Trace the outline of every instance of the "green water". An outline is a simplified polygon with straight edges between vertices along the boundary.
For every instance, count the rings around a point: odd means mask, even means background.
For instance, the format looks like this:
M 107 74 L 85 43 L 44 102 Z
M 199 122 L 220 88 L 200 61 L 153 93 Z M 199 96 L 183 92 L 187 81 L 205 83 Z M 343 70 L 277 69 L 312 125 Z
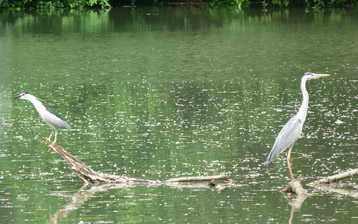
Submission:
M 355 11 L 330 11 L 308 12 L 301 10 L 267 12 L 203 7 L 115 9 L 108 11 L 63 11 L 26 13 L 16 12 L 0 14 L 0 209 L 0 223 L 148 223 L 287 223 L 291 217 L 294 223 L 353 223 L 357 221 L 356 177 L 343 181 L 338 187 L 343 192 L 320 191 L 304 185 L 320 177 L 357 167 L 358 67 L 358 25 Z M 213 175 L 225 173 L 233 178 L 235 185 L 230 188 L 212 190 L 204 187 L 143 186 L 127 188 L 91 186 L 82 189 L 83 182 L 71 172 L 59 156 L 48 149 L 44 142 L 50 133 L 49 127 L 43 122 L 30 102 L 12 99 L 24 90 L 42 99 L 44 104 L 61 115 L 73 128 L 68 131 L 60 130 L 57 143 L 97 171 L 145 179 L 162 180 L 182 176 Z M 283 154 L 267 169 L 263 164 L 280 129 L 290 117 L 296 113 L 301 101 L 300 78 L 307 71 L 332 74 L 329 78 L 309 81 L 310 106 L 302 137 L 295 145 L 292 162 L 295 176 L 301 180 L 305 189 L 313 195 L 300 204 L 280 192 L 289 179 Z

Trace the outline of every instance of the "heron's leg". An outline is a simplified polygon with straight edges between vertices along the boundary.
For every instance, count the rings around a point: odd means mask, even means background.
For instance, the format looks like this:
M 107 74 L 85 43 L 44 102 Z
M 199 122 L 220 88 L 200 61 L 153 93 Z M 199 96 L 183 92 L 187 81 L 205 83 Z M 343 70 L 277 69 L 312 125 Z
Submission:
M 55 139 L 53 143 L 52 142 L 53 147 L 56 143 L 57 141 L 57 135 L 58 133 L 56 129 L 55 130 Z
M 289 149 L 287 157 L 287 162 L 289 173 L 291 180 L 294 180 L 293 174 L 291 166 L 290 158 L 292 149 L 293 148 L 293 144 L 292 144 Z
M 51 138 L 53 134 L 54 130 L 55 129 L 51 128 L 51 133 L 49 137 L 45 139 L 47 140 L 45 141 L 51 142 Z

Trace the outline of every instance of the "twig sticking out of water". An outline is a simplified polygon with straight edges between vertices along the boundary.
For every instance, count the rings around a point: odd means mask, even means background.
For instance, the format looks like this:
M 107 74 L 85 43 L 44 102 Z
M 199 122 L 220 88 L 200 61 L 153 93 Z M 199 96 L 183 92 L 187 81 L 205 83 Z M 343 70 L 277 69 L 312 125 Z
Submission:
M 308 184 L 310 186 L 315 186 L 321 184 L 326 184 L 338 181 L 346 178 L 351 177 L 355 175 L 358 175 L 358 168 L 355 169 L 341 173 L 335 175 L 322 178 L 316 181 L 314 181 Z

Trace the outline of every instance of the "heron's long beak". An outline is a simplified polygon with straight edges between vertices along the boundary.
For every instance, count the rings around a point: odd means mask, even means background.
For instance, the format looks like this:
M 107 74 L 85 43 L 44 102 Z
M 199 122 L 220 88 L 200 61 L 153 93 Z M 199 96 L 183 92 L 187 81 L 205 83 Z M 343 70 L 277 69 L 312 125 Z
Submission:
M 317 77 L 327 77 L 331 75 L 328 74 L 315 74 L 319 76 Z
M 14 97 L 14 99 L 20 98 L 21 97 L 21 93 L 20 95 Z

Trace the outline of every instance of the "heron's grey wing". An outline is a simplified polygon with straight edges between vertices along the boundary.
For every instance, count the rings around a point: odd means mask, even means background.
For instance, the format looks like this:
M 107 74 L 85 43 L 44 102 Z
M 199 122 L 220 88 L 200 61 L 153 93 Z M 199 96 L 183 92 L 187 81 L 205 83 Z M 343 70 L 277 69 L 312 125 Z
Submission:
M 52 125 L 54 125 L 54 126 L 66 129 L 71 129 L 70 125 L 65 121 L 64 121 L 62 117 L 55 112 L 46 108 L 47 111 L 54 115 L 55 116 L 52 116 L 51 120 L 47 119 L 44 119 L 44 120 Z
M 297 116 L 293 116 L 285 125 L 281 130 L 278 135 L 276 139 L 273 147 L 266 160 L 265 165 L 268 165 L 267 166 L 273 162 L 273 160 L 294 143 L 300 136 L 302 132 L 303 123 L 302 122 Z

